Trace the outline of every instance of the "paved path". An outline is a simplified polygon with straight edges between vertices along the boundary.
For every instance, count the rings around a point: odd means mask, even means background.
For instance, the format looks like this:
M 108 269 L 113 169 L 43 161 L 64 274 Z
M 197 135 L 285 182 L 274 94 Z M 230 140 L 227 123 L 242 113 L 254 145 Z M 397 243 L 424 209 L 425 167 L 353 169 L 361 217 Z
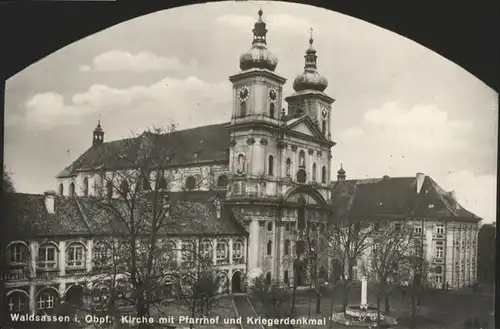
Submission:
M 242 319 L 241 329 L 264 329 L 263 325 L 253 324 L 247 324 L 246 319 L 247 317 L 251 317 L 255 318 L 259 316 L 252 305 L 248 299 L 246 295 L 237 295 L 233 296 L 234 302 L 239 315 Z

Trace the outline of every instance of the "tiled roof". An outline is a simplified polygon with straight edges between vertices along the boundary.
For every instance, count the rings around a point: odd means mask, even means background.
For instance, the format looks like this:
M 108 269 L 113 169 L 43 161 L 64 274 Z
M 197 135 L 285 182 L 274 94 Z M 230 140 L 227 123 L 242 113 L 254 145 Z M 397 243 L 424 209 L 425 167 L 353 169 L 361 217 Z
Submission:
M 129 168 L 138 163 L 142 157 L 153 149 L 158 154 L 165 154 L 162 165 L 183 165 L 192 163 L 212 161 L 225 161 L 229 159 L 228 146 L 230 135 L 226 127 L 226 123 L 176 131 L 171 133 L 156 135 L 146 132 L 137 137 L 108 142 L 91 147 L 69 166 L 59 173 L 57 177 L 66 177 L 74 175 L 79 171 L 104 169 L 108 170 Z
M 106 202 L 89 197 L 67 197 L 55 196 L 54 214 L 49 214 L 46 208 L 44 195 L 12 193 L 5 196 L 5 212 L 2 225 L 9 233 L 9 238 L 17 238 L 77 235 L 127 234 L 128 230 L 118 216 L 113 216 L 113 210 L 117 209 L 124 219 L 130 219 L 125 202 L 114 199 L 108 202 L 113 206 L 106 208 Z M 190 192 L 186 193 L 169 193 L 171 204 L 171 214 L 161 234 L 178 235 L 247 235 L 245 231 L 237 222 L 229 208 L 222 212 L 221 218 L 216 218 L 214 205 L 211 200 L 215 200 L 217 192 L 202 192 L 196 193 Z M 147 226 L 150 221 L 150 203 L 144 198 L 137 201 L 135 215 L 140 218 L 145 228 L 142 232 L 147 233 Z M 217 197 L 222 199 L 225 195 L 221 194 Z
M 422 187 L 419 194 L 416 193 L 416 177 L 402 177 L 374 179 L 349 180 L 334 182 L 332 190 L 332 203 L 336 206 L 338 214 L 359 217 L 402 218 L 409 217 L 412 213 L 416 215 L 431 218 L 454 218 L 458 220 L 472 220 L 477 221 L 481 219 L 465 209 L 452 197 L 451 193 L 444 191 L 430 176 L 425 176 Z

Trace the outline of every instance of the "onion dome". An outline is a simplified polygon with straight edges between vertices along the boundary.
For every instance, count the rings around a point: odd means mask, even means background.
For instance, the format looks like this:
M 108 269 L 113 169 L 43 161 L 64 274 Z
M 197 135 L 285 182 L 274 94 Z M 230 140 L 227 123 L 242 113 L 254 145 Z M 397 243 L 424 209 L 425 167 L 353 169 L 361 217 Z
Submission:
M 327 88 L 328 84 L 327 79 L 319 74 L 317 70 L 317 57 L 315 48 L 313 46 L 313 40 L 312 35 L 309 41 L 309 48 L 306 50 L 304 72 L 300 75 L 296 77 L 293 84 L 293 88 L 296 92 L 300 91 L 309 90 L 313 90 L 317 91 L 322 92 Z
M 343 168 L 342 163 L 340 167 L 340 168 L 337 172 L 337 178 L 340 182 L 340 180 L 345 180 L 346 176 L 346 173 L 344 169 Z
M 256 68 L 261 69 L 268 69 L 266 70 L 274 71 L 278 63 L 278 58 L 271 52 L 267 49 L 266 36 L 267 33 L 266 24 L 262 19 L 263 10 L 259 10 L 258 14 L 259 16 L 258 21 L 254 24 L 252 48 L 240 56 L 240 69 L 244 71 L 247 70 Z

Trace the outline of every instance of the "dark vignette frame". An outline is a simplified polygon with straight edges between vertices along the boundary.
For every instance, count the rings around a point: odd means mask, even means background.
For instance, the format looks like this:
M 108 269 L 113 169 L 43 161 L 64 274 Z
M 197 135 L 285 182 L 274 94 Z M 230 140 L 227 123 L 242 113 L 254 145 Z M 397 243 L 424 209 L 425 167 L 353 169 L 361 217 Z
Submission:
M 499 88 L 499 60 L 500 56 L 498 40 L 500 1 L 482 0 L 461 2 L 457 1 L 422 2 L 417 0 L 393 1 L 385 0 L 356 2 L 352 1 L 313 0 L 299 1 L 292 2 L 314 5 L 355 17 L 397 33 L 431 49 L 465 69 L 498 92 Z M 4 82 L 10 77 L 33 63 L 55 51 L 80 39 L 122 22 L 160 10 L 211 1 L 183 0 L 157 1 L 135 1 L 133 5 L 124 1 L 7 1 L 0 1 L 0 76 Z M 3 115 L 5 82 L 0 85 L 0 107 Z M 8 233 L 8 228 L 0 221 L 0 242 Z M 1 136 L 3 141 L 4 115 L 0 119 Z M 497 195 L 500 195 L 500 180 L 497 180 Z M 3 142 L 0 157 L 3 171 Z M 498 270 L 500 257 L 497 252 L 496 270 Z M 0 328 L 3 323 L 3 312 L 0 312 Z M 5 206 L 0 199 L 0 211 Z M 497 218 L 500 209 L 497 203 Z M 4 254 L 0 247 L 0 258 Z M 1 284 L 3 298 L 3 280 Z

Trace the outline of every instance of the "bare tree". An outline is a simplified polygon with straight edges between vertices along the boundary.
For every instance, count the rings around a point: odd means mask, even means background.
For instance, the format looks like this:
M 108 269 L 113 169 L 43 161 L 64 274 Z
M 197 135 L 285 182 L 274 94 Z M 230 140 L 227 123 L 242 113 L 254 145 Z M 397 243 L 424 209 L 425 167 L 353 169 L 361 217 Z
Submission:
M 145 132 L 140 137 L 123 140 L 123 152 L 110 160 L 113 164 L 113 168 L 100 167 L 101 187 L 97 191 L 98 196 L 89 198 L 87 206 L 101 221 L 100 225 L 108 230 L 110 236 L 117 237 L 120 242 L 120 256 L 111 260 L 125 277 L 130 289 L 128 296 L 122 294 L 121 299 L 127 299 L 135 308 L 135 316 L 140 317 L 148 317 L 152 307 L 165 302 L 167 296 L 160 296 L 157 292 L 163 286 L 165 277 L 171 273 L 174 262 L 164 255 L 172 255 L 172 245 L 168 242 L 171 237 L 171 227 L 180 227 L 176 222 L 184 219 L 190 211 L 188 203 L 183 203 L 185 193 L 176 200 L 171 200 L 166 192 L 176 187 L 185 178 L 171 168 L 176 164 L 176 156 L 183 144 L 182 137 L 173 126 L 167 130 L 152 129 Z M 187 193 L 207 182 L 201 168 L 197 174 L 192 173 L 186 179 L 183 191 Z M 114 292 L 115 282 L 111 282 L 111 288 Z M 141 324 L 138 328 L 146 328 L 146 324 Z M 99 277 L 101 281 L 107 278 Z M 118 167 L 124 169 L 114 170 Z M 117 277 L 113 276 L 112 281 Z
M 358 260 L 370 246 L 371 240 L 371 236 L 375 228 L 374 222 L 365 221 L 349 218 L 339 218 L 329 222 L 323 234 L 327 241 L 329 254 L 338 268 L 336 269 L 339 277 L 343 292 L 343 313 L 347 309 L 349 288 L 355 279 L 354 274 L 354 269 Z
M 380 229 L 373 233 L 371 239 L 371 249 L 363 266 L 364 274 L 377 281 L 377 308 L 380 309 L 381 299 L 385 298 L 385 313 L 390 314 L 390 295 L 391 283 L 397 282 L 399 268 L 400 264 L 406 256 L 412 241 L 413 231 L 413 226 L 408 222 L 401 223 L 399 222 L 392 222 L 381 225 Z M 380 325 L 380 311 L 377 318 Z
M 420 307 L 421 300 L 425 292 L 427 285 L 428 275 L 430 271 L 430 265 L 425 258 L 423 251 L 423 238 L 420 236 L 416 236 L 412 241 L 399 266 L 400 269 L 398 274 L 397 282 L 401 289 L 403 296 L 409 302 L 410 310 L 409 329 L 413 329 L 417 327 L 416 320 Z
M 2 189 L 3 193 L 11 193 L 15 192 L 14 184 L 12 180 L 11 173 L 4 164 L 3 171 L 3 184 Z

